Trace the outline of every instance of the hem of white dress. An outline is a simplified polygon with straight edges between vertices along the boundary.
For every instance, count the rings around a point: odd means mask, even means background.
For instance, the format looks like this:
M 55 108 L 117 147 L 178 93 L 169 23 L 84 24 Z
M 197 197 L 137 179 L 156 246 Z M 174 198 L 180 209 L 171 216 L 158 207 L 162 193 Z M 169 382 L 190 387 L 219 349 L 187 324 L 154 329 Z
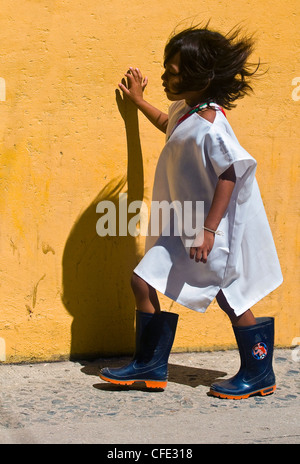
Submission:
M 169 298 L 175 302 L 188 309 L 195 311 L 199 313 L 205 313 L 208 307 L 214 299 L 217 294 L 220 289 L 219 287 L 216 293 L 215 296 L 213 296 L 210 302 L 204 307 L 205 306 L 198 308 L 189 306 L 179 298 L 176 297 L 170 293 L 166 291 L 158 285 L 150 281 L 143 273 L 138 270 L 134 269 L 134 273 L 136 274 L 146 282 L 153 288 L 162 294 Z
M 249 301 L 241 307 L 237 308 L 234 306 L 237 306 L 230 301 L 230 293 L 227 295 L 226 288 L 218 287 L 216 292 L 214 296 L 208 304 L 204 307 L 197 308 L 189 306 L 179 298 L 177 298 L 173 295 L 166 291 L 158 285 L 152 282 L 141 272 L 135 269 L 134 272 L 141 278 L 157 291 L 171 299 L 175 302 L 188 309 L 195 311 L 199 313 L 205 313 L 209 306 L 212 302 L 221 289 L 224 294 L 225 298 L 237 317 L 241 316 L 244 313 L 257 303 L 279 287 L 283 282 L 283 277 L 273 286 L 269 288 L 262 294 L 262 293 L 256 298 L 254 298 L 250 301 Z
M 207 309 L 212 302 L 214 300 L 220 289 L 221 288 L 218 288 L 215 294 L 211 299 L 206 306 L 203 306 L 199 308 L 188 306 L 185 302 L 171 294 L 155 283 L 151 282 L 151 280 L 146 277 L 140 270 L 134 269 L 134 271 L 133 272 L 146 282 L 153 288 L 163 295 L 164 295 L 182 306 L 193 311 L 195 311 L 198 313 L 205 313 Z
M 231 308 L 233 309 L 236 316 L 240 316 L 250 309 L 261 300 L 278 288 L 283 282 L 283 278 L 282 278 L 273 286 L 268 288 L 265 292 L 261 293 L 260 294 L 257 298 L 254 298 L 250 301 L 244 306 L 241 308 L 240 306 L 237 310 L 234 303 L 233 305 L 230 301 L 230 293 L 229 296 L 226 293 L 226 288 L 221 288 L 222 292 L 223 292 L 226 299 Z

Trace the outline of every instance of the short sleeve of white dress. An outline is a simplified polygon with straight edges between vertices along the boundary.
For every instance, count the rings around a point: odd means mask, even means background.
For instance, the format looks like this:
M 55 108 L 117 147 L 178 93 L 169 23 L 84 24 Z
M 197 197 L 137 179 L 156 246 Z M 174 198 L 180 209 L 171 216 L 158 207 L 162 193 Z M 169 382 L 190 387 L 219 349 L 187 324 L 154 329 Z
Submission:
M 181 238 L 171 233 L 169 236 L 147 237 L 146 244 L 146 253 L 134 272 L 159 291 L 181 304 L 196 311 L 204 312 L 221 288 L 225 296 L 237 315 L 241 314 L 274 289 L 283 281 L 275 247 L 257 183 L 255 179 L 256 161 L 239 143 L 230 125 L 221 112 L 217 111 L 214 123 L 210 123 L 197 114 L 193 114 L 172 132 L 175 123 L 186 110 L 184 103 L 176 102 L 170 119 L 171 125 L 167 132 L 168 140 L 162 152 L 157 165 L 154 183 L 152 201 L 183 202 L 188 200 L 204 202 L 204 216 L 209 212 L 218 178 L 229 166 L 234 166 L 237 179 L 230 203 L 218 227 L 223 232 L 222 236 L 215 235 L 215 242 L 206 264 L 198 263 L 190 259 L 189 254 Z

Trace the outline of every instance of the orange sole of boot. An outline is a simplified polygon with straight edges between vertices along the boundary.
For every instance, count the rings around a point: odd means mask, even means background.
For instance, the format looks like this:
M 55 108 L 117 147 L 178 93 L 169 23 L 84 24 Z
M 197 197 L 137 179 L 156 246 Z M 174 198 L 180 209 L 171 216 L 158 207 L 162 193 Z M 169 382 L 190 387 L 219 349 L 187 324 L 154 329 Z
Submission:
M 144 379 L 138 380 L 128 380 L 124 381 L 112 379 L 106 377 L 100 374 L 99 376 L 102 380 L 118 385 L 124 386 L 128 386 L 132 385 L 136 383 L 144 383 L 148 389 L 165 389 L 167 385 L 167 381 L 163 381 L 145 380 Z
M 246 399 L 250 397 L 251 396 L 257 395 L 266 396 L 275 392 L 276 388 L 276 384 L 275 386 L 268 387 L 264 389 L 255 391 L 245 395 L 238 395 L 240 396 L 226 394 L 220 393 L 216 391 L 212 390 L 209 391 L 209 395 L 224 399 L 233 399 L 237 400 Z

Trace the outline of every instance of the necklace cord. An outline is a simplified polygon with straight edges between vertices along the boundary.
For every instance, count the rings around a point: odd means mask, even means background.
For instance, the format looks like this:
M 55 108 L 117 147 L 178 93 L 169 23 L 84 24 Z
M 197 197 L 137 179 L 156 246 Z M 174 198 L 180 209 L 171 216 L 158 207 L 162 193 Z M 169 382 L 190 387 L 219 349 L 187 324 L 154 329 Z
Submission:
M 193 114 L 200 111 L 205 108 L 208 107 L 209 107 L 209 103 L 206 103 L 202 104 L 198 104 L 190 109 L 189 111 L 180 118 L 179 119 L 169 135 L 168 140 L 179 125 L 185 120 Z M 220 106 L 216 105 L 218 111 L 219 109 L 224 115 L 226 117 L 225 111 Z

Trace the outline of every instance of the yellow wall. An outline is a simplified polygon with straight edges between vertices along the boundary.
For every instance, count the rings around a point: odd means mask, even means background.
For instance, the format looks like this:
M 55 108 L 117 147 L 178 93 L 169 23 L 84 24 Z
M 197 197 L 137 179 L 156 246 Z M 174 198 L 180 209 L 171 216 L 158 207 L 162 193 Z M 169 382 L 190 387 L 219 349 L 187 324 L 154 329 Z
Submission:
M 299 50 L 300 42 L 299 1 L 244 0 L 163 0 L 121 2 L 117 0 L 1 0 L 0 33 L 0 163 L 1 169 L 0 360 L 10 362 L 52 360 L 80 354 L 102 355 L 128 353 L 133 349 L 134 303 L 129 284 L 131 272 L 143 252 L 143 240 L 130 237 L 100 238 L 96 232 L 96 204 L 103 199 L 115 201 L 119 192 L 128 191 L 129 198 L 150 200 L 155 165 L 165 138 L 140 115 L 140 141 L 135 114 L 116 98 L 115 88 L 129 65 L 139 66 L 150 80 L 145 96 L 154 104 L 166 110 L 168 103 L 161 88 L 162 56 L 165 43 L 173 28 L 183 21 L 183 27 L 194 21 L 211 19 L 211 26 L 225 33 L 241 20 L 250 33 L 257 31 L 257 54 L 269 67 L 269 73 L 256 84 L 255 94 L 242 100 L 228 116 L 241 143 L 258 161 L 257 175 L 284 274 L 284 284 L 254 307 L 254 315 L 271 315 L 276 317 L 276 342 L 278 346 L 290 346 L 294 337 L 300 337 L 299 288 L 297 227 L 299 196 L 297 169 L 299 151 L 300 103 L 296 77 L 300 76 Z M 234 339 L 227 317 L 213 303 L 205 315 L 194 313 L 162 298 L 164 309 L 179 312 L 180 319 L 174 350 L 202 350 L 233 347 Z M 122 116 L 126 110 L 126 131 Z

